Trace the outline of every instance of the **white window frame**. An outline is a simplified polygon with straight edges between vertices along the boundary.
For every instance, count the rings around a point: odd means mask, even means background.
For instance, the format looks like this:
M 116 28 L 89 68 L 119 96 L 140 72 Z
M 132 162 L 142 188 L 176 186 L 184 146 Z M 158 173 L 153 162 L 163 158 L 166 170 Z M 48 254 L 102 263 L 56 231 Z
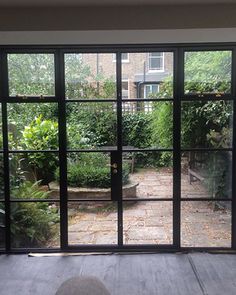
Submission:
M 128 91 L 127 92 L 127 98 L 124 98 L 123 95 L 123 91 L 125 90 L 122 89 L 122 98 L 127 99 L 129 99 L 129 79 L 122 79 L 122 83 L 125 82 L 127 82 L 128 88 L 128 89 L 124 91 Z
M 122 53 L 121 56 L 121 62 L 124 63 L 129 63 L 129 53 Z M 113 56 L 113 60 L 111 61 L 116 62 L 116 55 L 114 52 Z M 127 58 L 123 59 L 125 58 L 122 58 L 123 54 L 127 54 Z
M 153 84 L 149 83 L 151 84 L 144 84 L 144 98 L 149 98 L 147 97 L 147 93 L 148 93 L 152 92 L 150 93 L 153 93 L 153 91 L 149 91 L 149 92 L 147 91 L 147 87 L 150 87 L 152 90 L 153 86 L 157 86 L 158 90 L 159 93 L 160 88 L 160 84 Z
M 149 52 L 148 55 L 148 71 L 151 72 L 164 72 L 164 52 Z M 153 53 L 161 53 L 162 55 L 161 61 L 162 60 L 161 66 L 158 70 L 158 68 L 153 68 L 152 69 L 150 60 L 156 58 L 161 58 L 159 57 L 152 56 Z

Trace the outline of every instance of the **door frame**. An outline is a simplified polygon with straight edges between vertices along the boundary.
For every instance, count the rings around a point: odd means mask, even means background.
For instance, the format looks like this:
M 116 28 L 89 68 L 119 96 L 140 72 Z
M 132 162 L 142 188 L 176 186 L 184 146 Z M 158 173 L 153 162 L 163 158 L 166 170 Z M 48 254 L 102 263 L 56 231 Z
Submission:
M 232 162 L 232 177 L 235 178 L 236 174 L 236 105 L 235 101 L 236 95 L 236 43 L 226 44 L 219 43 L 211 44 L 205 43 L 201 44 L 147 44 L 137 45 L 71 46 L 0 46 L 0 103 L 2 104 L 3 148 L 2 152 L 4 163 L 4 181 L 5 197 L 4 201 L 6 214 L 6 245 L 5 250 L 0 250 L 0 252 L 7 253 L 29 252 L 82 251 L 149 251 L 161 251 L 200 250 L 204 251 L 221 250 L 231 251 L 236 249 L 236 182 L 232 181 L 232 229 L 231 234 L 232 248 L 212 247 L 181 247 L 180 239 L 181 233 L 181 195 L 181 150 L 180 138 L 181 126 L 181 101 L 193 100 L 193 97 L 188 97 L 183 93 L 184 85 L 184 51 L 193 50 L 232 50 L 232 91 L 231 96 L 221 97 L 221 100 L 231 100 L 233 104 L 233 145 L 231 150 L 233 155 Z M 148 52 L 156 51 L 172 51 L 174 54 L 174 66 L 173 125 L 173 239 L 173 245 L 123 245 L 123 213 L 122 186 L 120 182 L 118 204 L 118 245 L 100 246 L 68 246 L 68 225 L 67 202 L 67 169 L 66 165 L 67 157 L 66 134 L 66 111 L 64 69 L 64 53 L 116 53 L 117 75 L 117 151 L 119 160 L 118 163 L 118 173 L 122 172 L 122 134 L 121 130 L 122 110 L 122 71 L 121 56 L 122 52 Z M 58 150 L 60 165 L 60 233 L 61 245 L 60 249 L 30 249 L 26 248 L 14 249 L 11 246 L 11 232 L 10 227 L 11 223 L 10 214 L 10 194 L 9 171 L 9 155 L 7 117 L 7 103 L 20 103 L 22 102 L 26 103 L 36 102 L 40 103 L 47 102 L 54 102 L 58 103 L 59 116 L 59 150 Z M 55 97 L 49 98 L 43 100 L 37 97 L 31 97 L 26 101 L 18 97 L 10 97 L 8 91 L 8 81 L 7 58 L 7 53 L 55 53 Z M 200 151 L 207 149 L 196 149 Z M 190 151 L 195 149 L 187 149 Z

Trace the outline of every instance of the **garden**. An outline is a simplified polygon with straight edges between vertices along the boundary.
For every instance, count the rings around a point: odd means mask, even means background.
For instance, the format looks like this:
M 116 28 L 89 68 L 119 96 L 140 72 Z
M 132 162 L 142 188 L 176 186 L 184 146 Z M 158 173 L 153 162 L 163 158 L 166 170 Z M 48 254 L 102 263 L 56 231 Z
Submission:
M 46 200 L 51 198 L 50 183 L 60 181 L 58 147 L 59 149 L 58 118 L 58 104 L 54 102 L 30 103 L 7 103 L 9 160 L 10 172 L 11 222 L 12 247 L 49 247 L 58 243 L 60 216 L 58 203 Z M 109 147 L 113 148 L 117 146 L 117 121 L 116 104 L 105 100 L 116 96 L 116 87 L 113 77 L 107 78 L 100 73 L 96 75 L 75 56 L 67 55 L 66 74 L 70 77 L 66 83 L 66 97 L 88 99 L 88 102 L 70 102 L 66 104 L 67 136 L 67 177 L 69 187 L 100 188 L 111 188 L 110 152 L 85 151 L 90 150 L 97 150 Z M 230 148 L 232 143 L 232 102 L 221 100 L 194 100 L 181 102 L 181 129 L 182 171 L 183 177 L 188 174 L 189 164 L 202 178 L 201 184 L 205 189 L 206 197 L 230 199 L 231 176 L 230 165 L 232 152 L 224 151 L 205 152 L 195 151 L 184 151 L 193 148 Z M 134 160 L 134 169 L 123 160 L 122 185 L 128 184 L 139 175 L 152 172 L 162 175 L 172 176 L 173 154 L 169 149 L 173 149 L 173 102 L 159 100 L 152 103 L 152 110 L 146 113 L 143 101 L 138 104 L 135 112 L 122 112 L 122 145 L 139 149 L 168 149 L 158 152 L 138 151 L 130 153 Z M 231 57 L 228 52 L 200 52 L 185 57 L 185 93 L 223 93 L 230 92 L 230 77 Z M 12 93 L 48 94 L 53 95 L 51 76 L 52 68 L 47 55 L 27 55 L 21 61 L 13 53 L 9 65 L 10 88 Z M 169 78 L 162 82 L 158 93 L 148 98 L 172 98 L 172 84 Z M 35 75 L 33 68 L 28 78 L 20 76 L 16 69 L 20 66 L 23 74 L 23 67 L 27 68 L 36 63 L 45 67 Z M 0 226 L 4 226 L 4 205 L 0 202 Z M 3 159 L 1 159 L 0 187 L 3 188 Z M 104 100 L 99 102 L 89 101 L 92 96 Z M 103 210 L 113 213 L 114 209 L 112 206 Z M 199 65 L 199 59 L 209 61 Z M 142 194 L 137 197 L 145 197 L 145 186 Z M 88 82 L 92 76 L 96 84 Z M 193 181 L 198 181 L 195 173 Z M 76 212 L 72 219 L 76 221 Z M 78 81 L 73 78 L 79 75 Z M 156 197 L 155 193 L 149 197 Z M 0 146 L 3 141 L 1 136 Z M 83 150 L 78 152 L 73 150 Z

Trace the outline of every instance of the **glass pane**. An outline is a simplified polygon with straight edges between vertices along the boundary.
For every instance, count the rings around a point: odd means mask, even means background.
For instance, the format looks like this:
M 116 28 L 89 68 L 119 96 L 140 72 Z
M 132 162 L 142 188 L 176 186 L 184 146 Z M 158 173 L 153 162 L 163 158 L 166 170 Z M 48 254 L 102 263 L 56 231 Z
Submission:
M 113 244 L 117 244 L 117 202 L 70 202 L 68 205 L 68 235 L 69 245 L 86 245 Z
M 71 103 L 67 103 L 66 109 L 67 115 L 67 139 L 68 149 L 87 149 L 106 148 L 115 149 L 117 144 L 117 124 L 116 103 L 104 102 L 77 103 L 73 103 L 69 102 Z
M 123 99 L 142 98 L 169 98 L 173 97 L 173 52 L 160 52 L 152 53 L 144 52 L 142 53 L 129 53 L 129 62 L 122 62 L 122 81 L 128 81 L 128 95 L 122 95 Z M 158 85 L 158 88 L 152 90 L 152 92 L 147 94 L 145 91 L 145 85 Z
M 232 183 L 232 153 L 227 151 L 228 152 L 187 152 L 182 155 L 182 198 L 223 198 L 228 199 L 232 197 L 232 193 L 231 189 Z
M 195 101 L 193 102 L 182 102 L 181 113 L 181 142 L 182 148 L 195 148 L 202 147 L 215 148 L 226 148 L 232 146 L 233 118 L 233 103 L 226 101 Z
M 12 96 L 49 96 L 55 96 L 55 83 L 54 54 L 16 54 L 8 54 L 8 66 L 9 88 L 9 95 Z
M 59 159 L 57 153 L 19 153 L 15 154 L 10 154 L 9 158 L 10 176 L 10 194 L 12 199 L 41 199 L 54 198 L 59 199 L 59 187 L 56 191 L 54 188 L 54 182 L 59 181 Z
M 181 211 L 181 246 L 186 247 L 231 247 L 231 202 L 219 202 L 195 201 L 191 202 L 182 202 Z
M 5 207 L 4 203 L 0 202 L 0 249 L 6 248 L 5 247 Z
M 113 54 L 103 53 L 84 53 L 82 54 L 74 53 L 72 54 L 65 54 L 65 82 L 66 98 L 71 99 L 108 99 L 116 99 L 116 64 L 113 59 Z
M 159 201 L 153 202 L 148 201 L 144 202 L 140 201 L 141 202 L 124 202 L 123 220 L 124 236 L 124 244 L 158 244 L 156 245 L 165 244 L 172 244 L 172 239 L 173 231 L 172 226 L 173 222 L 172 218 L 173 208 L 173 203 L 168 201 L 163 202 Z
M 195 94 L 195 95 L 202 94 L 217 94 L 221 95 L 231 93 L 231 78 L 232 56 L 232 51 L 194 51 L 192 52 L 185 52 L 184 85 L 184 93 L 188 95 Z
M 59 247 L 60 243 L 60 239 L 59 235 L 60 231 L 60 223 L 59 206 L 57 202 L 57 204 L 44 202 L 15 202 L 11 204 L 11 242 L 13 248 L 48 248 Z
M 101 152 L 93 153 L 88 153 L 82 152 L 80 153 L 68 153 L 67 162 L 67 172 L 68 194 L 68 199 L 84 199 L 93 200 L 100 199 L 111 200 L 111 161 L 111 157 L 109 153 L 99 153 Z
M 4 187 L 4 169 L 3 154 L 0 154 L 0 200 L 5 198 Z
M 173 144 L 173 106 L 172 102 L 139 102 L 135 101 L 133 102 L 129 101 L 122 104 L 122 109 L 123 113 L 122 120 L 122 138 L 124 149 L 127 145 L 131 148 L 172 148 Z
M 173 167 L 172 152 L 123 152 L 123 199 L 132 198 L 172 198 L 173 194 Z
M 8 132 L 9 148 L 12 150 L 50 150 L 48 149 L 57 150 L 58 148 L 58 105 L 55 103 L 9 103 L 8 106 Z

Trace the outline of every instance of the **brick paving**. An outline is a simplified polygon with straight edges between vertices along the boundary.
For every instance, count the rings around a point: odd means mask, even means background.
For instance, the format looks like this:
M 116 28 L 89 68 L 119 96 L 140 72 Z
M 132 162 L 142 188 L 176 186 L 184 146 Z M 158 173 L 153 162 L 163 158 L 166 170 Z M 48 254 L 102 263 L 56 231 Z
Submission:
M 123 216 L 124 244 L 171 244 L 173 231 L 172 226 L 172 181 L 173 179 L 171 170 L 165 168 L 158 171 L 153 169 L 143 169 L 131 175 L 131 181 L 138 182 L 137 193 L 137 198 L 153 198 L 157 199 L 164 198 L 171 199 L 166 201 L 154 201 L 124 202 L 124 209 Z M 182 246 L 205 247 L 230 247 L 231 241 L 231 213 L 229 209 L 215 202 L 201 201 L 187 201 L 181 203 L 181 242 Z M 89 202 L 83 206 L 74 207 L 69 210 L 69 244 L 117 244 L 117 214 L 116 205 L 108 202 L 100 203 Z M 206 189 L 200 181 L 196 181 L 190 184 L 186 174 L 182 174 L 182 182 L 181 187 L 183 198 L 211 197 Z

